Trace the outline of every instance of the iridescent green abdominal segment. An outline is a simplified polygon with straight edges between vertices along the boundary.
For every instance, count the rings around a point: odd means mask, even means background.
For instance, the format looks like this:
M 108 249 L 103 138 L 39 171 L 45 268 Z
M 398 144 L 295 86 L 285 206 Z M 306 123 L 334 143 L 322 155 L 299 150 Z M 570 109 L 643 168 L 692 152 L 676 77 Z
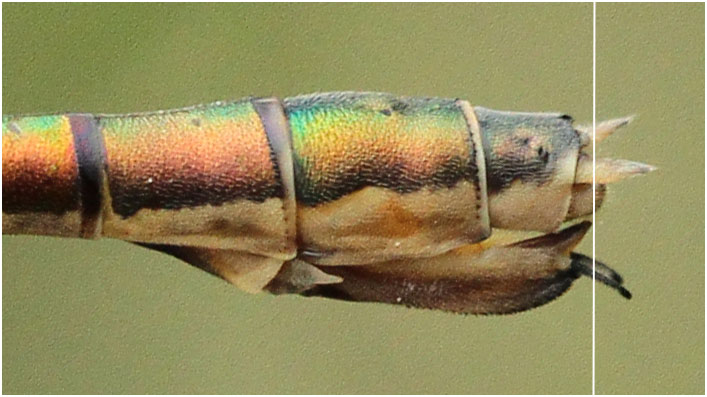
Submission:
M 295 165 L 297 172 L 297 198 L 305 205 L 314 206 L 323 202 L 333 201 L 367 186 L 378 186 L 404 193 L 414 192 L 426 187 L 449 188 L 464 180 L 479 185 L 479 177 L 478 160 L 476 151 L 482 149 L 472 138 L 470 122 L 476 124 L 475 120 L 468 120 L 456 100 L 401 98 L 384 94 L 335 94 L 327 96 L 296 97 L 286 100 L 285 105 L 292 132 Z
M 337 93 L 290 98 L 284 102 L 291 130 L 298 209 L 298 228 L 301 247 L 312 262 L 330 265 L 356 265 L 404 257 L 432 256 L 458 246 L 482 240 L 490 234 L 483 155 L 477 122 L 470 106 L 464 101 L 432 98 L 402 98 L 384 94 L 358 93 Z
M 3 116 L 3 231 L 10 234 L 25 233 L 94 238 L 100 236 L 117 238 L 168 253 L 217 275 L 248 292 L 298 293 L 350 300 L 376 301 L 469 313 L 508 313 L 538 306 L 563 293 L 580 274 L 591 272 L 591 259 L 570 252 L 590 226 L 586 221 L 556 232 L 563 223 L 592 213 L 592 191 L 586 177 L 588 132 L 574 128 L 570 117 L 559 114 L 532 114 L 490 111 L 456 99 L 402 97 L 379 93 L 342 92 L 278 99 L 248 99 L 162 112 L 126 115 L 75 114 L 32 117 Z M 606 168 L 607 182 L 649 170 L 628 161 Z M 602 282 L 625 292 L 617 273 L 601 267 Z M 599 178 L 598 199 L 604 195 L 603 180 Z M 535 231 L 552 232 L 541 237 Z

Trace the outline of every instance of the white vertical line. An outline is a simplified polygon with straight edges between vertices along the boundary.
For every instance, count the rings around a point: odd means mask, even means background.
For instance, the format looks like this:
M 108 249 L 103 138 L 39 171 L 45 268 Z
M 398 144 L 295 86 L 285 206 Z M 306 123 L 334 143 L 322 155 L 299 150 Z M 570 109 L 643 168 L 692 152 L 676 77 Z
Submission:
M 2 7 L 0 7 L 0 31 L 2 28 Z M 2 109 L 2 90 L 0 87 L 0 109 Z M 1 285 L 2 287 L 2 272 L 0 272 L 0 291 L 2 290 Z M 0 329 L 2 329 L 2 316 L 0 316 Z M 0 353 L 2 350 L 2 340 L 0 340 Z M 0 62 L 0 75 L 2 75 L 2 66 Z M 2 198 L 2 191 L 0 188 L 0 201 Z M 2 251 L 2 244 L 0 239 L 0 251 Z M 2 304 L 2 298 L 0 295 L 0 307 Z M 2 159 L 0 155 L 0 164 L 2 164 Z M 0 266 L 2 265 L 2 261 L 0 258 Z M 2 377 L 0 373 L 0 379 Z M 0 230 L 1 232 L 1 227 Z
M 593 226 L 592 231 L 592 330 L 592 395 L 596 395 L 596 269 L 596 180 L 596 0 L 593 3 L 593 62 L 592 71 L 593 99 L 592 144 L 592 200 L 593 204 L 592 221 Z

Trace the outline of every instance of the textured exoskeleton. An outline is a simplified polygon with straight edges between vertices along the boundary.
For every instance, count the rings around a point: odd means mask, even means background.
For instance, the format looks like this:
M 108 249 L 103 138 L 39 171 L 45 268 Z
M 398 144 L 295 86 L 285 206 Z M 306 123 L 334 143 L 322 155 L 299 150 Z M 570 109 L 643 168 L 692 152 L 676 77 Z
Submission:
M 597 160 L 595 198 L 591 160 L 592 128 L 574 127 L 571 117 L 561 114 L 501 112 L 472 106 L 464 100 L 402 97 L 379 93 L 336 92 L 284 99 L 254 98 L 160 112 L 123 115 L 68 114 L 43 116 L 2 117 L 3 233 L 95 238 L 102 236 L 121 239 L 170 254 L 221 277 L 249 292 L 295 293 L 357 301 L 384 302 L 467 313 L 510 313 L 538 306 L 560 296 L 581 274 L 592 276 L 592 259 L 572 251 L 591 225 L 580 218 L 593 214 L 593 198 L 600 205 L 608 182 L 652 170 L 651 166 L 620 160 Z M 597 261 L 596 279 L 630 297 L 617 273 Z M 596 142 L 630 120 L 619 119 L 597 125 Z

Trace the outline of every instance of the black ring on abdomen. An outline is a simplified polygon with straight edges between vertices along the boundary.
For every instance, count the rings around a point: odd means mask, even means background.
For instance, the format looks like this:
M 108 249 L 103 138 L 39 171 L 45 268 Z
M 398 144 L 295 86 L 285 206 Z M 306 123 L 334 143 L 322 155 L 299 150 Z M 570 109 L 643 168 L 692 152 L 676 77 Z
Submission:
M 82 237 L 88 238 L 97 237 L 99 220 L 101 216 L 102 204 L 102 188 L 105 163 L 105 148 L 102 135 L 99 127 L 97 118 L 89 114 L 70 114 L 69 119 L 74 139 L 74 146 L 78 168 L 82 219 L 80 232 Z

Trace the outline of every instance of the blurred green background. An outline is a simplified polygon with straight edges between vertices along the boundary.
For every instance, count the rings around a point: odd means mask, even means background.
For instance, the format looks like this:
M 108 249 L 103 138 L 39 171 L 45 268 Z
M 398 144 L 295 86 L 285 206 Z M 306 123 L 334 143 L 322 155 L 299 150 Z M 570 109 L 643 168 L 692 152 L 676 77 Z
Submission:
M 372 304 L 356 304 L 291 296 L 247 295 L 221 281 L 172 258 L 115 240 L 88 241 L 3 236 L 3 393 L 592 393 L 592 283 L 581 279 L 565 296 L 536 310 L 510 316 L 464 316 Z M 79 111 L 112 113 L 161 109 L 252 95 L 286 96 L 324 90 L 376 90 L 403 94 L 468 98 L 474 104 L 501 109 L 566 112 L 585 122 L 592 122 L 592 4 L 321 5 L 317 4 L 279 5 L 75 5 L 3 4 L 3 114 Z M 615 186 L 597 220 L 597 254 L 623 274 L 635 298 L 628 302 L 603 286 L 597 286 L 597 393 L 704 393 L 704 5 L 622 5 L 598 4 L 597 109 L 599 118 L 638 113 L 637 122 L 603 144 L 600 152 L 659 165 L 657 173 Z M 591 237 L 579 249 L 591 253 Z
M 597 393 L 628 394 L 669 394 L 676 393 L 705 394 L 705 360 L 705 184 L 705 80 L 705 13 L 704 4 L 631 4 L 615 5 L 598 3 L 597 8 L 597 118 L 602 119 L 629 114 L 638 115 L 632 125 L 601 144 L 599 154 L 605 156 L 620 156 L 649 163 L 660 168 L 655 173 L 613 186 L 603 211 L 599 212 L 595 226 L 597 256 L 613 264 L 620 270 L 634 295 L 628 309 L 609 300 L 612 296 L 598 292 L 596 369 Z

